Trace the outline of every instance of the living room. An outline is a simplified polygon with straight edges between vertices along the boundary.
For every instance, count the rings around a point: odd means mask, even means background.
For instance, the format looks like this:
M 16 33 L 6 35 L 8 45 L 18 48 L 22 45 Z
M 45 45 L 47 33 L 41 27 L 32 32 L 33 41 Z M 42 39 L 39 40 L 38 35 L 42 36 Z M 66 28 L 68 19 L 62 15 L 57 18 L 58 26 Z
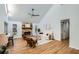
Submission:
M 79 39 L 78 35 L 77 37 L 79 28 L 77 27 L 78 25 L 79 20 L 77 19 L 79 19 L 78 14 L 79 16 L 79 5 L 73 5 L 57 4 L 0 4 L 0 28 L 1 26 L 0 30 L 0 34 L 6 34 L 7 37 L 13 41 L 8 45 L 10 45 L 8 49 L 7 47 L 8 53 L 12 53 L 14 54 L 19 53 L 17 54 L 22 53 L 24 54 L 25 52 L 26 54 L 30 53 L 30 54 L 34 53 L 38 54 L 43 53 L 51 53 L 49 54 L 53 53 L 79 53 L 79 51 L 76 50 L 79 50 L 79 46 L 78 44 L 79 42 L 78 37 Z M 69 35 L 65 33 L 64 36 L 68 36 L 64 38 L 61 37 L 62 32 L 61 29 L 62 29 L 61 26 L 61 21 L 63 20 L 68 20 L 70 23 L 69 28 Z M 63 45 L 59 43 L 62 43 L 67 46 L 69 48 L 67 49 L 66 50 L 69 52 L 65 52 L 67 51 L 61 52 L 62 51 L 57 52 L 58 50 L 63 50 L 62 49 L 64 50 L 63 48 L 61 49 L 58 48 L 60 48 L 63 47 L 60 45 Z M 54 50 L 50 52 L 49 50 L 48 52 L 50 45 L 55 45 L 51 47 L 57 46 L 58 49 L 55 52 Z M 31 47 L 29 42 L 28 40 L 28 43 L 26 39 L 33 40 L 34 38 L 35 42 Z M 61 41 L 65 39 L 67 38 L 69 39 L 68 42 L 65 43 L 64 41 L 64 43 Z M 7 43 L 2 43 L 2 44 L 6 45 L 4 44 L 7 44 L 8 40 L 7 38 L 7 41 L 3 40 Z M 44 51 L 42 51 L 46 49 L 49 48 L 48 50 Z M 30 35 L 32 39 L 29 38 Z M 39 47 L 43 47 L 41 48 L 39 50 Z M 75 52 L 70 52 L 71 50 Z M 13 43 L 12 47 L 11 44 L 11 43 Z M 27 37 L 27 38 L 24 37 L 28 36 Z M 36 43 L 37 40 L 38 43 Z M 29 46 L 26 45 L 29 44 Z M 2 41 L 0 42 L 1 44 Z M 59 45 L 59 47 L 58 46 L 56 45 Z M 30 52 L 33 51 L 35 52 Z M 30 42 L 32 42 L 31 40 Z M 52 47 L 51 49 L 53 49 Z M 36 50 L 37 48 L 37 52 Z M 0 39 L 1 40 L 1 37 Z M 25 40 L 22 40 L 23 39 Z M 38 52 L 39 51 L 41 52 Z

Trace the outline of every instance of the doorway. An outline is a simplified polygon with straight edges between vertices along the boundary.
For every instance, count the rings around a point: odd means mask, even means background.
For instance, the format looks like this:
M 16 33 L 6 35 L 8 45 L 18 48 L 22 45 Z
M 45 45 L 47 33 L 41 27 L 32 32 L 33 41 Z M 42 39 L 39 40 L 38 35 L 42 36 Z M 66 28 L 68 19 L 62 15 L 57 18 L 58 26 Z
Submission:
M 17 35 L 17 24 L 13 24 L 12 26 L 13 26 L 12 32 L 13 31 L 12 33 L 14 35 L 12 36 Z
M 69 43 L 69 41 L 70 35 L 69 37 L 70 31 L 69 32 L 70 28 L 70 20 L 68 19 L 63 19 L 65 20 L 61 20 L 61 40 L 64 41 L 62 40 L 67 40 Z
M 8 32 L 8 23 L 6 22 L 4 22 L 4 32 L 7 36 Z

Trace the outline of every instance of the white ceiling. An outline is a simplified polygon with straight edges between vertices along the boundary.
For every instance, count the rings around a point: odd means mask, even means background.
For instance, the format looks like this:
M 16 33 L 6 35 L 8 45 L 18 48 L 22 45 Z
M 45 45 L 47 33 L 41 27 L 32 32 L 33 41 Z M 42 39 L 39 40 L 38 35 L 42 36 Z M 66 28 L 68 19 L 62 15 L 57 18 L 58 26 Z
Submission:
M 5 9 L 5 5 L 4 4 L 0 4 L 0 19 L 1 19 L 5 20 L 7 15 Z
M 8 5 L 9 16 L 9 20 L 16 21 L 29 22 L 40 22 L 40 21 L 44 16 L 50 8 L 52 5 L 50 4 L 10 4 L 12 5 Z M 33 7 L 37 12 L 38 12 L 40 16 L 30 17 L 32 16 L 28 15 L 29 11 L 30 13 Z M 10 10 L 10 8 L 11 8 L 11 9 Z

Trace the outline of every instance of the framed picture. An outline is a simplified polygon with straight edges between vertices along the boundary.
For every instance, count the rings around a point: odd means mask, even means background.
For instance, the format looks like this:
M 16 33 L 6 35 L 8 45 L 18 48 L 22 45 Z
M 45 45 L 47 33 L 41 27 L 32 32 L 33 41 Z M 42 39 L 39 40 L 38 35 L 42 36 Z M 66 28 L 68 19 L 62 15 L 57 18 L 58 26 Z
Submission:
M 13 24 L 13 34 L 16 35 L 17 33 L 17 24 Z
M 30 28 L 32 26 L 29 24 L 25 24 L 25 27 Z
M 46 24 L 46 30 L 50 30 L 51 28 L 51 24 Z

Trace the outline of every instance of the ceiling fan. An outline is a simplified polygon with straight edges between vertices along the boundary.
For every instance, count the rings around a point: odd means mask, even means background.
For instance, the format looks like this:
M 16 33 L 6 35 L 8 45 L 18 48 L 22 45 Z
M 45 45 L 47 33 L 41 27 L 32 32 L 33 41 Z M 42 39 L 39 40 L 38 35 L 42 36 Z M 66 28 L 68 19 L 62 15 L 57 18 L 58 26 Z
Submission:
M 30 14 L 29 12 L 28 15 L 32 16 L 30 17 L 35 16 L 39 16 L 39 13 L 38 15 L 33 7 Z

